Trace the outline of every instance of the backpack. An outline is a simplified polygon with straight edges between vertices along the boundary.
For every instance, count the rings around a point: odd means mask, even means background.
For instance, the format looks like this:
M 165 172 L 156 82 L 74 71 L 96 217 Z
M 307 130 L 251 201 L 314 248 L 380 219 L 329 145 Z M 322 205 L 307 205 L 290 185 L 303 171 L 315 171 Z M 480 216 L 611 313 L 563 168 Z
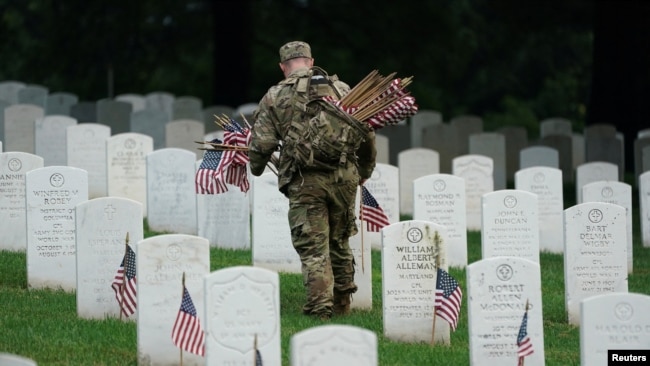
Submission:
M 290 154 L 297 168 L 309 170 L 319 170 L 332 171 L 345 166 L 348 160 L 356 161 L 356 152 L 370 130 L 367 125 L 355 119 L 332 104 L 322 99 L 326 95 L 338 100 L 343 95 L 334 82 L 339 79 L 335 76 L 330 77 L 322 68 L 312 67 L 307 75 L 299 78 L 292 84 L 293 91 L 292 104 L 296 110 L 295 117 L 288 128 L 284 141 L 286 152 Z

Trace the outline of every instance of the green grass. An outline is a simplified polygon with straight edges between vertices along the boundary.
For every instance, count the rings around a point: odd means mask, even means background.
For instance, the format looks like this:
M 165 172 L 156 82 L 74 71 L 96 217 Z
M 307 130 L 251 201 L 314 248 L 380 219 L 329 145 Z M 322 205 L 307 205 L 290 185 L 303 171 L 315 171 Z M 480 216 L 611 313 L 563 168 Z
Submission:
M 0 351 L 17 354 L 34 359 L 40 365 L 137 365 L 136 323 L 112 319 L 100 320 L 87 320 L 76 317 L 75 295 L 61 291 L 47 290 L 27 290 L 26 265 L 25 253 L 0 251 L 0 347 Z M 381 301 L 381 252 L 372 251 L 373 309 L 364 311 L 354 310 L 350 316 L 334 318 L 330 324 L 346 324 L 366 328 L 378 334 L 379 365 L 469 365 L 469 345 L 466 298 L 463 302 L 458 329 L 451 333 L 451 345 L 407 344 L 390 341 L 383 336 Z M 563 260 L 561 255 L 542 253 L 540 259 L 542 282 L 546 365 L 568 366 L 579 365 L 579 328 L 567 324 L 564 306 Z M 304 294 L 300 275 L 281 273 L 280 277 L 281 305 L 281 340 L 283 365 L 289 365 L 289 346 L 292 335 L 305 329 L 324 324 L 301 314 Z M 634 273 L 629 276 L 629 292 L 650 294 L 650 248 L 642 248 L 637 227 L 635 229 L 634 254 Z M 237 265 L 251 265 L 251 252 L 247 250 L 228 250 L 212 248 L 211 253 L 211 271 Z M 470 264 L 480 259 L 480 232 L 468 232 L 468 258 Z M 451 268 L 450 273 L 466 290 L 466 273 L 464 269 Z M 157 234 L 145 230 L 146 237 Z

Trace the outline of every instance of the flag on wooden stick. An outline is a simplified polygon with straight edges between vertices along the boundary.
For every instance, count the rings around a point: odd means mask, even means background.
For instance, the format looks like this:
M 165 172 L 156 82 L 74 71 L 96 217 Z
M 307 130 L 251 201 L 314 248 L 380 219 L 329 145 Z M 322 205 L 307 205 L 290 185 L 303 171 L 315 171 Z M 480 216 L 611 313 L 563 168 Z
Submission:
M 456 329 L 462 300 L 462 292 L 458 283 L 451 275 L 440 267 L 437 271 L 437 276 L 435 302 L 435 314 L 446 320 L 454 330 Z
M 202 356 L 205 356 L 205 336 L 192 299 L 183 282 L 183 292 L 181 304 L 172 331 L 172 340 L 175 345 L 183 350 Z M 184 274 L 183 281 L 184 283 Z
M 378 232 L 382 228 L 390 224 L 388 218 L 376 200 L 368 190 L 368 189 L 361 185 L 362 194 L 361 211 L 361 220 L 366 221 L 368 231 L 373 232 Z
M 375 131 L 388 125 L 394 125 L 407 118 L 416 114 L 418 109 L 415 99 L 405 88 L 412 82 L 412 77 L 404 78 L 394 78 L 396 72 L 384 77 L 376 70 L 372 70 L 364 79 L 351 89 L 349 93 L 338 100 L 332 97 L 323 97 L 324 100 L 336 106 L 357 120 L 367 124 Z
M 121 313 L 128 317 L 129 316 L 135 313 L 137 307 L 136 284 L 137 286 L 136 275 L 136 258 L 135 253 L 128 244 L 128 233 L 127 236 L 127 242 L 124 256 L 119 266 L 112 282 L 111 286 L 115 293 L 116 299 L 121 309 Z
M 527 299 L 526 306 L 526 310 L 523 316 L 521 324 L 519 330 L 517 338 L 518 351 L 517 352 L 519 359 L 519 365 L 523 365 L 523 361 L 524 357 L 528 356 L 534 353 L 533 345 L 529 336 L 528 337 L 527 328 L 528 324 L 527 323 L 528 319 L 527 314 L 529 304 Z

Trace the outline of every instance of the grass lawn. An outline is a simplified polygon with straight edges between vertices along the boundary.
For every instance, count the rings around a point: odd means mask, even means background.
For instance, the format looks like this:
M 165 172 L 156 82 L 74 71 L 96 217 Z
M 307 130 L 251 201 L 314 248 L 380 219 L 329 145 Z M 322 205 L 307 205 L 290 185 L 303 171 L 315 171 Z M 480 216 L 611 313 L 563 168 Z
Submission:
M 0 315 L 0 351 L 29 357 L 41 365 L 135 365 L 137 361 L 136 326 L 134 322 L 123 322 L 115 319 L 97 320 L 86 320 L 77 318 L 75 294 L 55 290 L 27 290 L 26 259 L 25 253 L 0 251 L 0 296 L 2 308 Z M 432 346 L 428 344 L 407 344 L 390 341 L 383 336 L 382 321 L 381 274 L 380 252 L 372 251 L 373 287 L 373 308 L 369 311 L 355 310 L 350 316 L 334 318 L 330 324 L 346 324 L 367 328 L 378 335 L 379 365 L 469 365 L 469 344 L 466 297 L 463 301 L 458 329 L 451 334 L 451 346 Z M 580 365 L 579 328 L 567 325 L 564 304 L 563 257 L 558 254 L 542 253 L 540 260 L 542 281 L 546 366 Z M 301 276 L 296 274 L 280 274 L 281 322 L 283 365 L 289 365 L 289 346 L 292 335 L 300 331 L 324 323 L 304 316 L 300 312 L 304 297 Z M 641 247 L 637 216 L 635 216 L 634 271 L 628 278 L 630 292 L 650 294 L 650 248 Z M 213 248 L 211 252 L 211 271 L 230 266 L 251 264 L 251 252 L 247 250 L 225 250 Z M 480 259 L 480 233 L 471 231 L 468 235 L 469 264 Z M 466 275 L 464 269 L 450 268 L 450 274 L 458 281 L 466 294 Z M 147 231 L 144 236 L 157 235 Z

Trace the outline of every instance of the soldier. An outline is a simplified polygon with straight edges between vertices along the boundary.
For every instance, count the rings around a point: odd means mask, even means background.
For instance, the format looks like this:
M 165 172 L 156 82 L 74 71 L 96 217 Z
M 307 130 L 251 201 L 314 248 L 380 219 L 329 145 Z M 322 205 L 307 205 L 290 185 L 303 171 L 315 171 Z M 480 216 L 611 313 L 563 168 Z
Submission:
M 297 102 L 295 86 L 301 78 L 309 77 L 311 69 L 314 65 L 310 47 L 306 42 L 294 41 L 280 47 L 280 67 L 286 79 L 271 87 L 261 100 L 253 117 L 252 140 L 249 148 L 250 166 L 253 175 L 258 176 L 262 174 L 273 153 L 281 146 L 278 168 L 278 188 L 289 200 L 288 218 L 290 226 L 293 246 L 301 258 L 303 279 L 307 298 L 302 313 L 325 320 L 331 318 L 332 314 L 347 314 L 350 310 L 351 296 L 357 289 L 354 280 L 354 259 L 349 244 L 349 237 L 357 233 L 354 210 L 357 187 L 370 177 L 375 166 L 375 133 L 368 129 L 358 150 L 343 162 L 335 162 L 321 168 L 299 166 L 287 143 L 287 130 L 295 123 L 306 124 L 312 116 Z M 348 85 L 340 81 L 334 75 L 330 77 L 333 95 L 341 92 L 344 96 L 350 89 Z

